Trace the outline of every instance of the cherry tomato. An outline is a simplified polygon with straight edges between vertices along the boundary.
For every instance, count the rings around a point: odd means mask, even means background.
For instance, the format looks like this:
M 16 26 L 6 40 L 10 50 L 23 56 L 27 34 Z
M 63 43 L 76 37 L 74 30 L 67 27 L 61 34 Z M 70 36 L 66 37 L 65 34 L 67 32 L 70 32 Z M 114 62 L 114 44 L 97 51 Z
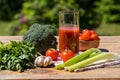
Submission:
M 99 39 L 99 38 L 95 31 L 93 30 L 85 29 L 81 32 L 83 33 L 80 33 L 79 38 L 81 40 L 86 40 L 84 41 L 91 40 L 95 40 Z
M 83 34 L 79 37 L 81 37 L 80 40 L 89 40 L 91 35 L 89 34 L 91 33 L 87 32 L 85 33 L 81 33 Z
M 59 54 L 57 50 L 52 48 L 48 49 L 46 52 L 46 56 L 50 56 L 53 60 L 54 61 L 56 61 L 58 58 L 58 54 Z
M 78 38 L 81 40 L 87 40 L 89 39 L 85 36 L 82 35 Z
M 90 30 L 91 35 L 92 34 L 93 34 L 97 33 L 93 30 Z
M 93 33 L 95 34 L 91 34 L 90 40 L 98 40 L 99 39 L 97 34 Z
M 91 32 L 87 29 L 85 29 L 81 32 L 84 33 Z
M 63 61 L 64 62 L 65 62 L 71 58 L 75 56 L 74 55 L 73 51 L 70 50 L 66 50 L 62 52 L 61 51 L 60 56 Z

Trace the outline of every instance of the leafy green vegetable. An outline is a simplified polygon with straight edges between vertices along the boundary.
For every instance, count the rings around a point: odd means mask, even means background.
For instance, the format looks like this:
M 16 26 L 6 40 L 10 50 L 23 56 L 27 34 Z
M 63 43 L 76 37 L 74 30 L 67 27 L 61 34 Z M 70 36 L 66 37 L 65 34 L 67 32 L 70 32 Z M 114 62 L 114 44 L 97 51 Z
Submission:
M 23 39 L 24 42 L 31 42 L 33 44 L 37 51 L 38 51 L 44 55 L 46 50 L 49 48 L 56 48 L 57 46 L 57 42 L 55 36 L 55 27 L 54 27 L 51 25 L 43 25 L 35 23 L 35 24 L 32 25 L 28 31 L 24 34 Z
M 13 70 L 17 71 L 16 70 L 20 72 L 24 71 L 26 69 L 35 67 L 34 66 L 34 61 L 37 56 L 37 53 L 34 47 L 31 43 L 27 42 L 28 43 L 22 42 L 10 41 L 10 43 L 6 45 L 4 45 L 1 41 L 0 46 L 0 70 L 5 70 L 3 69 L 8 70 Z
M 58 65 L 57 64 L 55 68 L 58 69 L 64 69 L 64 67 L 70 66 L 81 61 L 86 59 L 90 57 L 88 56 L 93 53 L 100 53 L 102 52 L 98 49 L 96 48 L 92 48 L 87 50 L 81 54 L 78 55 L 70 59 L 64 63 Z

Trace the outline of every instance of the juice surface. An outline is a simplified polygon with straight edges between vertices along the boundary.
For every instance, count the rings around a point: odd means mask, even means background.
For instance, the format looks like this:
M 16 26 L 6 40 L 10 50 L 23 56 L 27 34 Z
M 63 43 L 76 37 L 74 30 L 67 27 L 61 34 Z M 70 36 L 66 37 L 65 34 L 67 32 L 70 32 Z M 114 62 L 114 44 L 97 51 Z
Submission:
M 65 49 L 69 49 L 73 51 L 75 53 L 77 53 L 79 50 L 79 27 L 70 27 L 66 26 L 68 27 L 60 27 L 59 30 L 59 46 L 60 52 L 64 51 Z

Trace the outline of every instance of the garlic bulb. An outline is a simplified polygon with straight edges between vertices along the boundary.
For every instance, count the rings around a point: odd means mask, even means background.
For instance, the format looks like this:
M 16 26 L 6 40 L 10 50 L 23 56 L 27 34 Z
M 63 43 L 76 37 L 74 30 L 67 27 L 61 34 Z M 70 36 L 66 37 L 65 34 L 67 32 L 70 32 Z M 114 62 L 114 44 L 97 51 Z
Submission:
M 46 67 L 52 64 L 53 62 L 51 57 L 42 56 L 38 56 L 35 60 L 35 62 L 34 62 L 36 66 L 41 67 Z

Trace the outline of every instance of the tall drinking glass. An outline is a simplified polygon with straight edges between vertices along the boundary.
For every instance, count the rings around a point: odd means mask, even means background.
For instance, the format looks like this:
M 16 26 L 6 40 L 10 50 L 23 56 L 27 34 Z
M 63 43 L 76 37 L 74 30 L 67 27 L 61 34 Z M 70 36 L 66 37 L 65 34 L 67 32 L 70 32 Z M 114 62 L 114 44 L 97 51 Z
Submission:
M 75 53 L 77 53 L 79 50 L 79 12 L 73 11 L 62 11 L 60 12 L 59 13 L 59 46 L 60 52 L 64 51 L 65 49 L 69 49 L 73 51 Z

